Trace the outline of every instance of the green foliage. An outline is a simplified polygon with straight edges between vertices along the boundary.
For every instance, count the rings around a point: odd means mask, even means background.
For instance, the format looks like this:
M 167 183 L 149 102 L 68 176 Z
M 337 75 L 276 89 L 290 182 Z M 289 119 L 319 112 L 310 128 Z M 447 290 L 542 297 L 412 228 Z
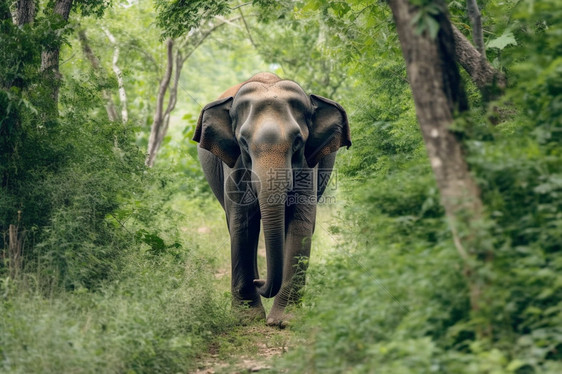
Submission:
M 2 296 L 0 307 L 2 318 L 0 322 L 0 370 L 5 373 L 59 373 L 63 372 L 100 373 L 136 372 L 141 373 L 166 372 L 185 372 L 195 367 L 195 357 L 206 349 L 206 341 L 219 332 L 231 325 L 233 321 L 228 310 L 229 300 L 216 294 L 212 289 L 210 269 L 201 265 L 201 260 L 192 255 L 184 256 L 180 263 L 172 256 L 164 255 L 156 259 L 152 257 L 140 257 L 133 251 L 128 254 L 119 281 L 104 286 L 97 292 L 90 292 L 82 288 L 69 293 L 56 294 L 47 298 L 5 280 L 0 289 Z
M 119 265 L 120 244 L 115 243 L 116 237 L 104 222 L 105 216 L 117 208 L 121 201 L 135 191 L 130 187 L 137 184 L 142 171 L 142 155 L 133 144 L 132 134 L 119 125 L 96 119 L 89 110 L 74 110 L 74 106 L 82 108 L 94 108 L 100 105 L 100 98 L 96 86 L 84 81 L 74 81 L 69 78 L 61 103 L 68 108 L 57 123 L 38 124 L 36 113 L 24 107 L 19 114 L 18 134 L 6 134 L 6 140 L 15 142 L 14 148 L 6 148 L 7 161 L 4 177 L 2 208 L 2 230 L 6 230 L 8 224 L 19 222 L 20 226 L 27 229 L 35 228 L 35 248 L 25 252 L 30 263 L 48 261 L 59 271 L 57 276 L 66 287 L 84 286 L 88 287 L 105 278 Z
M 114 0 L 101 0 L 103 1 L 95 0 L 75 0 L 73 4 L 73 10 L 78 10 L 82 16 L 89 16 L 93 15 L 99 18 L 102 17 L 107 9 L 113 6 Z
M 168 37 L 175 38 L 186 34 L 193 29 L 198 27 L 203 23 L 217 15 L 223 15 L 229 11 L 229 1 L 225 0 L 174 0 L 170 1 L 166 0 L 156 0 L 155 4 L 157 12 L 157 24 L 163 29 L 162 37 Z
M 511 45 L 517 45 L 517 43 L 514 37 L 513 33 L 509 32 L 511 31 L 506 31 L 500 36 L 499 37 L 489 41 L 488 42 L 486 46 L 488 48 L 496 48 L 500 50 L 503 50 L 506 46 Z
M 229 311 L 230 300 L 214 289 L 214 263 L 201 257 L 208 246 L 197 242 L 196 227 L 185 228 L 186 216 L 175 208 L 178 191 L 185 196 L 195 197 L 199 191 L 188 187 L 201 183 L 201 172 L 178 173 L 171 167 L 160 172 L 147 170 L 144 165 L 144 154 L 137 144 L 138 132 L 145 129 L 155 93 L 149 83 L 159 76 L 158 66 L 141 63 L 142 58 L 159 51 L 158 35 L 131 37 L 122 29 L 113 32 L 131 48 L 123 48 L 120 58 L 130 99 L 128 123 L 109 122 L 104 108 L 107 99 L 101 91 L 117 92 L 116 81 L 102 72 L 92 72 L 89 62 L 82 58 L 79 43 L 60 22 L 40 13 L 33 25 L 17 28 L 8 19 L 0 24 L 0 55 L 6 63 L 0 69 L 0 184 L 0 229 L 3 238 L 0 256 L 0 314 L 0 371 L 9 373 L 114 372 L 186 372 L 195 366 L 195 357 L 203 351 L 210 338 L 234 323 Z M 63 82 L 57 116 L 49 111 L 51 82 L 40 75 L 41 48 L 63 42 L 69 43 L 61 52 Z M 92 48 L 106 71 L 111 71 L 112 46 L 108 46 L 100 29 L 90 26 L 96 23 L 82 18 L 82 26 L 87 29 Z M 23 265 L 15 278 L 9 276 L 11 267 L 7 231 L 10 224 L 17 225 L 23 238 Z M 76 3 L 82 14 L 100 15 L 107 3 L 87 1 Z M 207 193 L 188 208 L 214 217 L 203 207 Z M 109 17 L 122 20 L 131 15 L 120 8 L 109 12 Z M 137 26 L 141 29 L 152 22 L 147 15 Z M 143 13 L 140 6 L 130 12 Z
M 273 371 L 340 373 L 557 373 L 561 371 L 562 225 L 562 155 L 560 148 L 562 121 L 562 13 L 556 0 L 491 2 L 481 4 L 489 59 L 507 74 L 510 84 L 503 98 L 483 108 L 477 89 L 467 82 L 473 109 L 455 123 L 454 132 L 463 142 L 471 169 L 480 186 L 487 216 L 474 235 L 481 237 L 478 253 L 492 253 L 490 260 L 472 262 L 481 292 L 479 309 L 471 307 L 466 265 L 458 255 L 445 218 L 416 118 L 391 12 L 385 4 L 362 0 L 255 1 L 250 4 L 222 1 L 156 1 L 156 10 L 147 3 L 78 1 L 74 10 L 104 71 L 93 71 L 70 28 L 40 12 L 33 25 L 18 28 L 8 19 L 0 22 L 0 178 L 0 229 L 4 236 L 10 224 L 17 224 L 25 236 L 23 268 L 16 279 L 10 278 L 6 239 L 2 243 L 0 302 L 0 371 L 11 372 L 185 372 L 194 368 L 196 358 L 216 335 L 234 326 L 229 311 L 228 278 L 214 279 L 229 266 L 228 237 L 222 214 L 199 169 L 195 144 L 190 141 L 200 108 L 227 88 L 262 70 L 270 70 L 301 83 L 306 90 L 335 99 L 348 110 L 354 147 L 339 155 L 336 216 L 316 226 L 336 244 L 331 252 L 314 247 L 307 289 L 296 327 L 298 342 L 279 361 Z M 144 168 L 144 151 L 165 56 L 154 19 L 166 37 L 182 38 L 217 15 L 228 16 L 238 5 L 244 15 L 216 30 L 188 59 L 180 83 L 178 107 L 154 171 Z M 103 16 L 103 24 L 115 35 L 121 50 L 119 61 L 128 96 L 129 122 L 124 124 L 107 121 L 107 91 L 119 107 L 116 81 L 112 74 L 113 48 L 97 21 L 83 16 Z M 49 83 L 39 73 L 41 48 L 64 42 L 59 115 L 49 112 Z M 419 1 L 418 30 L 432 30 L 433 2 Z M 464 2 L 450 1 L 452 19 L 464 32 L 469 30 Z

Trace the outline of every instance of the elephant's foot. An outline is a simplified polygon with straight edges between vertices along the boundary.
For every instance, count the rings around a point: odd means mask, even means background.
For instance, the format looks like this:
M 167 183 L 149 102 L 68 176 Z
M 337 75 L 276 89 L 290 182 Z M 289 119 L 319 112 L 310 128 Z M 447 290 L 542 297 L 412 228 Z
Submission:
M 282 328 L 289 326 L 293 318 L 293 314 L 287 311 L 299 306 L 300 304 L 302 286 L 298 287 L 290 284 L 282 287 L 278 294 L 276 296 L 272 308 L 267 317 L 266 322 L 267 325 Z
M 290 322 L 293 318 L 292 314 L 287 314 L 284 309 L 278 308 L 273 307 L 268 316 L 266 320 L 266 325 L 283 329 L 289 326 Z

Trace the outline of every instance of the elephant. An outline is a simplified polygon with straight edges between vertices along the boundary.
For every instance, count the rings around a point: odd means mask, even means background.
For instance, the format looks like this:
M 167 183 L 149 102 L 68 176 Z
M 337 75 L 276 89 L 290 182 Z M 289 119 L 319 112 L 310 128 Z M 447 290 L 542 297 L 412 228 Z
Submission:
M 265 319 L 267 325 L 285 327 L 290 317 L 284 312 L 287 305 L 298 304 L 304 283 L 312 236 L 315 228 L 317 202 L 325 190 L 339 147 L 351 147 L 350 131 L 346 112 L 338 103 L 320 96 L 306 94 L 302 87 L 294 81 L 282 79 L 271 73 L 260 73 L 224 92 L 218 99 L 206 105 L 201 111 L 193 138 L 198 143 L 198 154 L 204 175 L 225 213 L 231 244 L 231 281 L 232 303 L 245 318 Z M 257 266 L 257 252 L 260 230 L 260 220 L 264 231 L 267 271 L 267 279 L 260 279 Z M 268 298 L 275 297 L 272 307 L 266 319 L 261 296 Z

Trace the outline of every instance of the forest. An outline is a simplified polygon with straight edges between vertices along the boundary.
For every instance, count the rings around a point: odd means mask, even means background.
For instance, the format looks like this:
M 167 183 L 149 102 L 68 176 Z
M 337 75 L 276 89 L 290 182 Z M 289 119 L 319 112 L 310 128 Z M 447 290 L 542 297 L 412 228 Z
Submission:
M 463 373 L 562 374 L 562 8 L 558 0 L 281 0 L 0 0 L 0 373 L 228 373 L 258 371 L 276 373 Z M 242 321 L 232 304 L 230 239 L 225 214 L 207 182 L 198 157 L 197 128 L 201 110 L 229 88 L 263 71 L 299 83 L 306 93 L 333 100 L 346 110 L 353 145 L 340 149 L 323 200 L 319 202 L 305 286 L 297 303 L 287 308 L 292 317 L 288 326 L 266 326 L 265 320 Z M 268 269 L 262 238 L 257 259 L 261 273 Z M 272 299 L 262 299 L 266 311 L 272 309 Z

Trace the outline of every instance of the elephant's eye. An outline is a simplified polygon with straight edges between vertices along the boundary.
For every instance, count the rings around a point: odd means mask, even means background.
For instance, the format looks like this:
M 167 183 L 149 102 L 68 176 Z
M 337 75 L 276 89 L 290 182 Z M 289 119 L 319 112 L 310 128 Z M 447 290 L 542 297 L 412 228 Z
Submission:
M 293 151 L 297 151 L 303 146 L 304 142 L 301 135 L 300 134 L 296 136 L 293 145 Z

